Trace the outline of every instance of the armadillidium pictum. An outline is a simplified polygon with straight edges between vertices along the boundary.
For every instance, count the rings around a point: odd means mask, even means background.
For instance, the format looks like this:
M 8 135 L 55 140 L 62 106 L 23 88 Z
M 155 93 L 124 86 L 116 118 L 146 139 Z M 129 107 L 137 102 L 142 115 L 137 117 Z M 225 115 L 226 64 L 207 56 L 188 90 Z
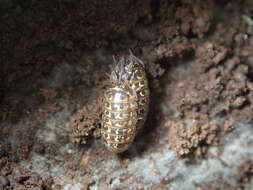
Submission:
M 118 63 L 112 68 L 112 72 L 110 78 L 111 86 L 106 90 L 104 94 L 104 98 L 102 120 L 102 129 L 101 131 L 102 137 L 108 149 L 116 153 L 120 153 L 125 151 L 132 143 L 135 137 L 138 130 L 144 123 L 147 115 L 149 103 L 149 92 L 147 79 L 143 62 L 130 53 L 130 55 L 126 57 L 122 57 Z
M 123 67 L 125 72 L 123 76 L 124 80 L 129 82 L 129 86 L 136 92 L 138 100 L 138 106 L 137 115 L 138 119 L 137 124 L 137 132 L 141 129 L 144 124 L 146 120 L 149 108 L 150 96 L 147 77 L 146 75 L 145 66 L 143 62 L 140 59 L 133 55 L 133 54 L 130 50 L 130 55 L 122 58 L 119 62 L 118 67 Z

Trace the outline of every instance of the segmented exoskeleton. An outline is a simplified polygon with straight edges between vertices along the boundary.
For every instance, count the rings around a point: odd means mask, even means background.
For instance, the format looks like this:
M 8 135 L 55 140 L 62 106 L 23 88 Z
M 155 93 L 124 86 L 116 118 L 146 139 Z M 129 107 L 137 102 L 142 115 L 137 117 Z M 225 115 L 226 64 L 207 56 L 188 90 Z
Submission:
M 121 58 L 118 65 L 116 66 L 119 67 L 115 70 L 120 70 L 122 67 L 124 71 L 123 80 L 128 82 L 130 87 L 135 91 L 137 95 L 138 101 L 137 100 L 138 106 L 137 115 L 138 119 L 137 124 L 137 130 L 141 129 L 144 124 L 146 120 L 149 109 L 150 96 L 148 84 L 148 80 L 146 75 L 145 66 L 143 62 L 140 59 L 133 55 L 131 51 L 130 50 L 130 55 Z
M 116 153 L 120 153 L 126 150 L 131 144 L 136 134 L 137 114 L 137 110 L 138 106 L 137 101 L 137 96 L 135 92 L 131 89 L 127 81 L 124 81 L 123 78 L 125 72 L 123 67 L 120 68 L 120 70 L 117 70 L 118 67 L 114 67 L 111 74 L 110 78 L 111 86 L 105 91 L 104 96 L 104 100 L 102 120 L 102 129 L 101 131 L 102 137 L 108 149 Z
M 118 63 L 113 67 L 110 77 L 111 86 L 105 91 L 104 96 L 104 100 L 102 122 L 102 131 L 101 129 L 102 137 L 107 147 L 113 152 L 118 153 L 125 151 L 130 146 L 134 139 L 136 135 L 138 129 L 142 127 L 146 119 L 148 111 L 149 103 L 149 94 L 148 83 L 143 62 L 131 53 L 130 52 L 130 56 L 122 57 Z
M 105 93 L 104 110 L 103 115 L 102 136 L 104 140 L 107 147 L 112 151 L 118 153 L 125 151 L 130 145 L 134 139 L 136 133 L 137 113 L 136 111 L 137 107 L 137 103 L 136 96 L 132 92 L 132 90 L 126 87 L 116 86 L 108 89 Z

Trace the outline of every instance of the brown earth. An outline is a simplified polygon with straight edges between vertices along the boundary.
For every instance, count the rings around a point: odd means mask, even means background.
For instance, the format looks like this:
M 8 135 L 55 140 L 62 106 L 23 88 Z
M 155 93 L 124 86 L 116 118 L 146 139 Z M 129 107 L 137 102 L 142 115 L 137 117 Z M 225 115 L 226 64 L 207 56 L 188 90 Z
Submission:
M 99 55 L 92 53 L 101 48 L 110 52 L 109 60 L 113 54 L 120 55 L 128 52 L 129 48 L 133 49 L 136 55 L 146 62 L 151 92 L 151 107 L 146 128 L 143 133 L 146 137 L 139 137 L 144 143 L 148 141 L 152 146 L 160 136 L 168 140 L 167 146 L 174 151 L 188 160 L 191 156 L 204 158 L 209 145 L 216 146 L 221 145 L 226 134 L 235 128 L 234 122 L 253 123 L 253 20 L 253 7 L 251 1 L 177 0 L 161 0 L 157 1 L 147 0 L 128 0 L 123 2 L 114 0 L 96 1 L 92 0 L 84 1 L 67 0 L 61 1 L 28 1 L 24 2 L 13 0 L 6 1 L 2 0 L 0 11 L 0 64 L 0 117 L 2 125 L 14 125 L 26 118 L 32 121 L 22 129 L 0 127 L 0 189 L 50 189 L 54 181 L 50 176 L 41 176 L 22 167 L 18 164 L 24 160 L 29 160 L 32 151 L 42 154 L 55 154 L 56 148 L 50 144 L 41 143 L 34 135 L 43 125 L 43 121 L 64 108 L 60 99 L 67 96 L 70 100 L 67 106 L 72 118 L 65 118 L 65 122 L 69 123 L 70 131 L 69 135 L 74 143 L 81 144 L 94 143 L 100 136 L 99 132 L 101 112 L 101 93 L 106 86 L 108 65 L 100 61 L 100 65 L 95 65 L 94 61 Z M 62 65 L 65 60 L 74 67 L 73 76 L 66 76 L 62 73 L 63 78 L 54 78 L 56 82 L 62 84 L 60 89 L 52 84 L 47 87 L 47 83 L 53 77 L 51 71 Z M 243 189 L 243 184 L 248 182 L 252 176 L 252 160 L 248 160 L 237 173 L 238 189 Z M 90 161 L 90 157 L 96 157 L 96 151 L 90 149 L 81 159 L 81 165 L 87 165 Z M 200 189 L 218 189 L 221 182 L 207 184 Z M 187 62 L 188 71 L 178 73 L 176 67 L 183 65 Z M 92 96 L 84 95 L 81 89 L 90 89 Z M 74 172 L 77 168 L 76 163 L 70 161 L 69 166 Z M 164 112 L 157 106 L 159 103 L 170 108 Z M 163 183 L 152 186 L 154 190 L 163 189 Z M 123 165 L 128 165 L 128 156 L 123 155 Z M 145 151 L 145 145 L 137 147 L 137 152 Z M 17 135 L 14 146 L 8 141 Z M 96 167 L 96 163 L 92 163 L 89 167 Z M 88 168 L 84 173 L 91 175 Z M 57 184 L 54 189 L 62 189 Z M 228 185 L 223 185 L 228 189 L 233 188 Z M 132 152 L 130 156 L 140 153 Z M 89 60 L 85 65 L 83 60 Z M 227 10 L 224 16 L 223 9 Z M 87 184 L 94 183 L 88 180 Z M 111 179 L 106 179 L 109 184 Z

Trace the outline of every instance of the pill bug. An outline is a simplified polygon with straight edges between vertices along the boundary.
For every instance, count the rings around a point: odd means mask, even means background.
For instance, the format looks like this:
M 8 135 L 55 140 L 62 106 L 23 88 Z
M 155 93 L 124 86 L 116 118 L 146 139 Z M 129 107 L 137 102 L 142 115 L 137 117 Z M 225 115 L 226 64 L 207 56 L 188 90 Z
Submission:
M 137 102 L 137 95 L 134 90 L 131 89 L 128 82 L 123 80 L 125 72 L 123 66 L 118 71 L 119 67 L 115 67 L 112 72 L 110 78 L 111 85 L 104 93 L 103 109 L 102 118 L 102 125 L 101 134 L 106 146 L 113 152 L 118 153 L 124 152 L 132 143 L 136 134 L 137 114 L 138 103 Z
M 137 130 L 139 131 L 145 123 L 149 109 L 150 95 L 148 84 L 148 82 L 144 64 L 140 59 L 133 55 L 133 52 L 132 54 L 131 50 L 129 55 L 121 58 L 118 65 L 116 71 L 121 71 L 123 67 L 123 69 L 124 73 L 122 77 L 123 77 L 123 80 L 128 82 L 130 87 L 136 92 L 138 100 L 137 103 L 138 103 L 137 116 Z

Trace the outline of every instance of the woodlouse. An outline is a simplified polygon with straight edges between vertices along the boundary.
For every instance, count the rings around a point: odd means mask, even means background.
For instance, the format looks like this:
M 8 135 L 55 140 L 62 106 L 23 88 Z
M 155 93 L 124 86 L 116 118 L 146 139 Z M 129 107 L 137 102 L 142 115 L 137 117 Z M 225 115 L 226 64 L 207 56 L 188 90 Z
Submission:
M 112 151 L 118 153 L 125 151 L 131 144 L 134 139 L 136 132 L 137 114 L 136 109 L 137 111 L 137 98 L 134 94 L 131 89 L 126 86 L 121 85 L 112 87 L 105 91 L 104 102 L 104 108 L 102 122 L 102 129 L 101 133 L 107 147 Z
M 104 100 L 102 122 L 102 128 L 101 133 L 107 147 L 112 151 L 116 153 L 120 153 L 126 150 L 130 146 L 134 139 L 136 135 L 138 129 L 142 126 L 145 121 L 147 115 L 149 103 L 149 92 L 147 79 L 143 62 L 130 53 L 130 55 L 126 57 L 122 57 L 118 63 L 112 68 L 112 72 L 110 78 L 111 86 L 105 91 L 104 96 Z
M 138 100 L 138 106 L 137 115 L 138 119 L 137 124 L 137 130 L 139 131 L 145 123 L 149 109 L 150 95 L 148 84 L 148 82 L 144 64 L 140 59 L 133 55 L 133 54 L 130 50 L 130 55 L 126 57 L 123 57 L 119 62 L 118 67 L 124 68 L 124 72 L 123 79 L 124 81 L 128 81 L 130 87 L 136 92 Z

